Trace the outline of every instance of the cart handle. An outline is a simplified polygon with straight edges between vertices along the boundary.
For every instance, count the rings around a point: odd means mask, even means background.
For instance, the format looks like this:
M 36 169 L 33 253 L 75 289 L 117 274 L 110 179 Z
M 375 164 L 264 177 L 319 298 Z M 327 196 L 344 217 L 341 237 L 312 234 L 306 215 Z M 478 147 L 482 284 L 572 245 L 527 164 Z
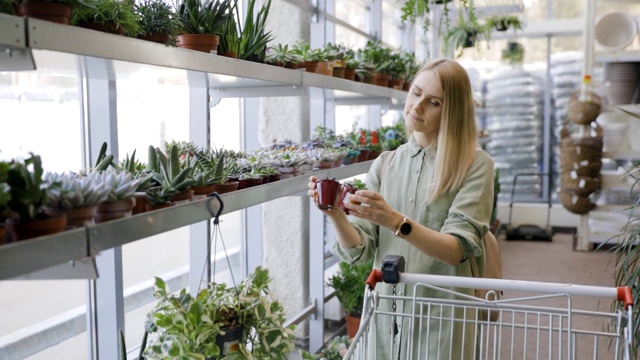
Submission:
M 372 269 L 366 281 L 366 283 L 369 287 L 370 291 L 374 289 L 377 283 L 382 281 L 382 271 L 378 269 Z
M 618 287 L 617 290 L 617 300 L 625 303 L 625 307 L 630 307 L 634 305 L 634 301 L 631 290 L 629 286 L 624 286 L 626 287 Z

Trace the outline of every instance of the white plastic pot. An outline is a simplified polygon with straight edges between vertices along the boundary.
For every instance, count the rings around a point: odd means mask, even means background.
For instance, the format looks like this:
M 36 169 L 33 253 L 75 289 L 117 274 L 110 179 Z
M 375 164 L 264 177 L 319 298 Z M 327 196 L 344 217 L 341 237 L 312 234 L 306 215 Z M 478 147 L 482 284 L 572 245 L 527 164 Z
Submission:
M 637 34 L 637 22 L 633 17 L 621 12 L 612 12 L 606 14 L 598 20 L 595 26 L 594 36 L 596 41 L 604 51 L 616 51 L 624 49 L 633 42 Z

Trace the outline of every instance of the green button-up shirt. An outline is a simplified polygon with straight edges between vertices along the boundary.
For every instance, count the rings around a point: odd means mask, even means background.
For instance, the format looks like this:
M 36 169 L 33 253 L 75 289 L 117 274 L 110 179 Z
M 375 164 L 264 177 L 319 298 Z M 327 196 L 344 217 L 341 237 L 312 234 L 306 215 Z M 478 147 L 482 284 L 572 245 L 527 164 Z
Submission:
M 405 272 L 410 273 L 461 276 L 472 276 L 468 256 L 477 256 L 480 269 L 484 267 L 482 236 L 488 231 L 493 204 L 493 161 L 486 152 L 479 150 L 460 189 L 445 194 L 430 204 L 426 205 L 426 190 L 434 176 L 435 150 L 431 147 L 421 148 L 411 136 L 409 142 L 398 148 L 381 181 L 381 170 L 384 159 L 390 153 L 384 153 L 374 161 L 367 175 L 367 188 L 381 193 L 390 206 L 413 220 L 436 231 L 453 235 L 458 239 L 464 254 L 464 259 L 458 266 L 451 266 L 418 250 L 402 239 L 394 236 L 392 231 L 362 219 L 355 218 L 351 223 L 361 236 L 362 242 L 358 247 L 345 249 L 337 243 L 334 248 L 340 258 L 351 263 L 362 263 L 374 258 L 374 267 L 380 268 L 381 261 L 388 255 L 402 255 L 405 259 Z M 414 359 L 425 359 L 427 350 L 432 358 L 443 359 L 472 359 L 474 333 L 473 325 L 464 327 L 452 321 L 438 321 L 434 319 L 441 315 L 452 319 L 452 308 L 431 305 L 430 326 L 426 321 L 426 316 L 416 318 L 412 339 Z M 390 359 L 390 353 L 394 353 L 394 358 L 409 359 L 407 337 L 411 317 L 403 317 L 398 321 L 399 330 L 395 338 L 390 335 L 391 324 L 389 316 L 379 316 L 377 323 L 377 342 L 375 346 L 378 359 Z M 415 295 L 422 298 L 461 299 L 456 295 L 421 286 Z M 396 301 L 397 313 L 412 314 L 412 301 Z M 414 292 L 413 286 L 398 284 L 395 297 L 412 296 Z M 392 294 L 392 286 L 387 284 L 378 284 L 375 289 L 382 295 Z M 382 299 L 377 310 L 389 311 L 392 307 L 391 302 Z M 450 289 L 470 296 L 474 295 L 474 289 L 455 289 Z M 475 313 L 467 310 L 466 318 L 475 318 Z M 464 316 L 456 310 L 455 318 Z M 420 343 L 421 347 L 420 354 L 417 348 Z

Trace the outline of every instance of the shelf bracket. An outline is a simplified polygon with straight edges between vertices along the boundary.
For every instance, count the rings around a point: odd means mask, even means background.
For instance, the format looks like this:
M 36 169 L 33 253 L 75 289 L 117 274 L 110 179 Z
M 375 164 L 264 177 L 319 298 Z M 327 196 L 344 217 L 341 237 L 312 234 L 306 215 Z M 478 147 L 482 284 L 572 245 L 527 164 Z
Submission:
M 36 66 L 34 60 L 31 49 L 24 49 L 5 46 L 0 45 L 0 65 L 0 71 L 17 71 L 36 70 Z

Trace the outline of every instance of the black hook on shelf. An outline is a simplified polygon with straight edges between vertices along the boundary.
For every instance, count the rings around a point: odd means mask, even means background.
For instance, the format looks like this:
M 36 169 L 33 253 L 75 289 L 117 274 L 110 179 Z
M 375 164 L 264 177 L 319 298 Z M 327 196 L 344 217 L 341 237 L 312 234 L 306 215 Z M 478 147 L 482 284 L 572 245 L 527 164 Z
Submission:
M 217 212 L 214 216 L 214 225 L 219 225 L 219 218 L 223 211 L 224 205 L 224 204 L 221 198 L 217 192 L 212 193 L 207 196 L 210 198 L 215 197 L 219 203 L 219 208 Z

